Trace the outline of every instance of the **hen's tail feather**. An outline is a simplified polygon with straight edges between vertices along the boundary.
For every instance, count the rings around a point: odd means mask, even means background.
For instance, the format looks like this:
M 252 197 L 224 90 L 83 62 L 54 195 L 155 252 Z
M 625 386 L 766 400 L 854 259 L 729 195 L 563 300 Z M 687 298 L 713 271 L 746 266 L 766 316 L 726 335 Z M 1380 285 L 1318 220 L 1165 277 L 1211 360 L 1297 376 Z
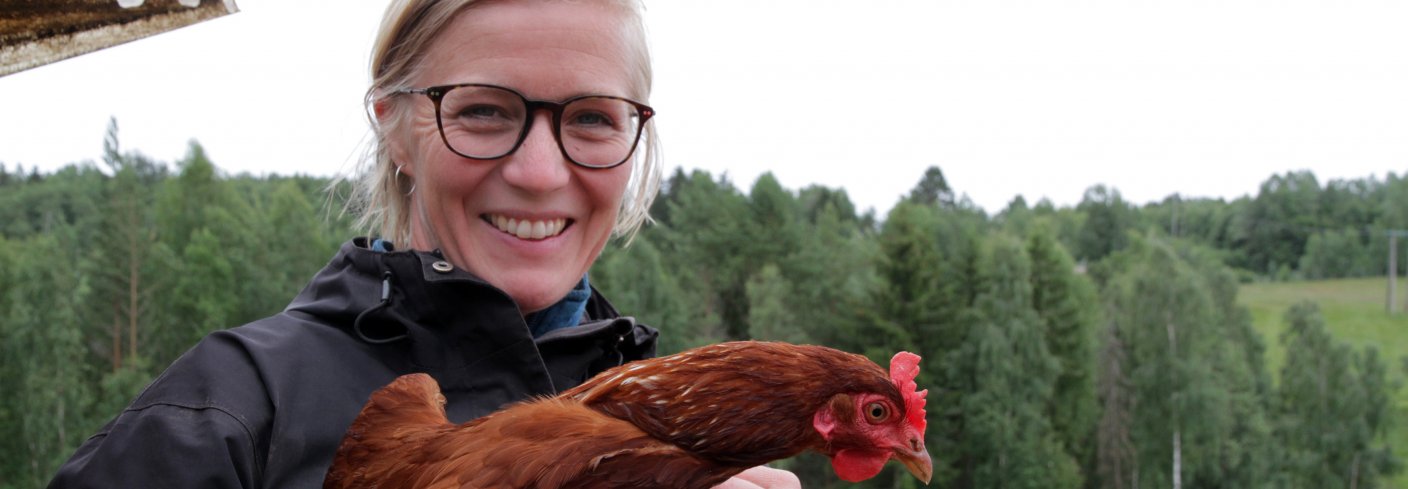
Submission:
M 427 374 L 417 373 L 401 376 L 385 387 L 374 392 L 351 427 L 366 430 L 383 430 L 398 431 L 405 428 L 417 428 L 439 426 L 449 423 L 444 410 L 446 399 L 441 392 L 437 382 Z

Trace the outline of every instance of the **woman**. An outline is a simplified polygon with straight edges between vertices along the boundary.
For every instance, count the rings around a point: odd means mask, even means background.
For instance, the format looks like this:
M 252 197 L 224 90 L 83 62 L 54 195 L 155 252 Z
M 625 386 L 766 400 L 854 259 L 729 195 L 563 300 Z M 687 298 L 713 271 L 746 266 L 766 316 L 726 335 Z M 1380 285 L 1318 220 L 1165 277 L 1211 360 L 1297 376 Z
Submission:
M 318 487 L 344 432 L 372 391 L 404 373 L 427 371 L 442 384 L 451 421 L 461 422 L 489 413 L 504 404 L 565 389 L 622 362 L 653 355 L 656 331 L 621 316 L 587 284 L 586 272 L 614 232 L 630 235 L 642 222 L 659 180 L 649 122 L 650 67 L 637 5 L 628 1 L 400 0 L 390 5 L 372 56 L 373 83 L 367 97 L 375 115 L 376 149 L 358 189 L 365 223 L 385 238 L 348 242 L 282 314 L 210 335 L 170 366 L 131 406 L 80 447 L 50 485 L 54 487 Z M 778 470 L 754 469 L 729 482 L 733 487 L 797 487 L 795 476 Z

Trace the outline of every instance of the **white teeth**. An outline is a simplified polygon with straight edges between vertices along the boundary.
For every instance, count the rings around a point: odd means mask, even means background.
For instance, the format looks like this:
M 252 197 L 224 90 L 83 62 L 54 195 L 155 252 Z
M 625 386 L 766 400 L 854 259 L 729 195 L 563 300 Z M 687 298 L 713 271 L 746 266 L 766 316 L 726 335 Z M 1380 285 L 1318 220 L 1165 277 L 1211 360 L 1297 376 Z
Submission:
M 545 221 L 539 221 L 519 220 L 498 215 L 491 215 L 488 220 L 499 230 L 522 239 L 537 240 L 555 236 L 561 233 L 566 224 L 566 219 L 557 219 Z

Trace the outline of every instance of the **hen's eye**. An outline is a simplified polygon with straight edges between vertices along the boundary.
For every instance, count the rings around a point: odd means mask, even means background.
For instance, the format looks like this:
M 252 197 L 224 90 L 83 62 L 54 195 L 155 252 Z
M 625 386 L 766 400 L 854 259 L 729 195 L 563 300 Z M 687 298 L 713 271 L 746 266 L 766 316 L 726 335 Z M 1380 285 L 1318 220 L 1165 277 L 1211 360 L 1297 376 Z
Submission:
M 889 409 L 883 403 L 877 402 L 873 402 L 866 405 L 864 409 L 868 421 L 875 423 L 883 422 L 889 417 Z

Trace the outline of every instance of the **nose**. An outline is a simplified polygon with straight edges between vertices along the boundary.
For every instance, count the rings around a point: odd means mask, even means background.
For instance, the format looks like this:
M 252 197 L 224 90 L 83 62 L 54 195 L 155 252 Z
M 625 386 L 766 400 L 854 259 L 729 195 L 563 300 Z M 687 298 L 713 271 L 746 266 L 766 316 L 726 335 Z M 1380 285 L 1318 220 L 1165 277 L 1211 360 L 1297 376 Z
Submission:
M 541 111 L 533 116 L 529 132 L 520 147 L 510 155 L 506 156 L 502 173 L 504 179 L 512 186 L 531 193 L 543 193 L 553 191 L 566 185 L 570 178 L 570 163 L 564 156 L 554 137 L 551 116 L 547 111 Z

